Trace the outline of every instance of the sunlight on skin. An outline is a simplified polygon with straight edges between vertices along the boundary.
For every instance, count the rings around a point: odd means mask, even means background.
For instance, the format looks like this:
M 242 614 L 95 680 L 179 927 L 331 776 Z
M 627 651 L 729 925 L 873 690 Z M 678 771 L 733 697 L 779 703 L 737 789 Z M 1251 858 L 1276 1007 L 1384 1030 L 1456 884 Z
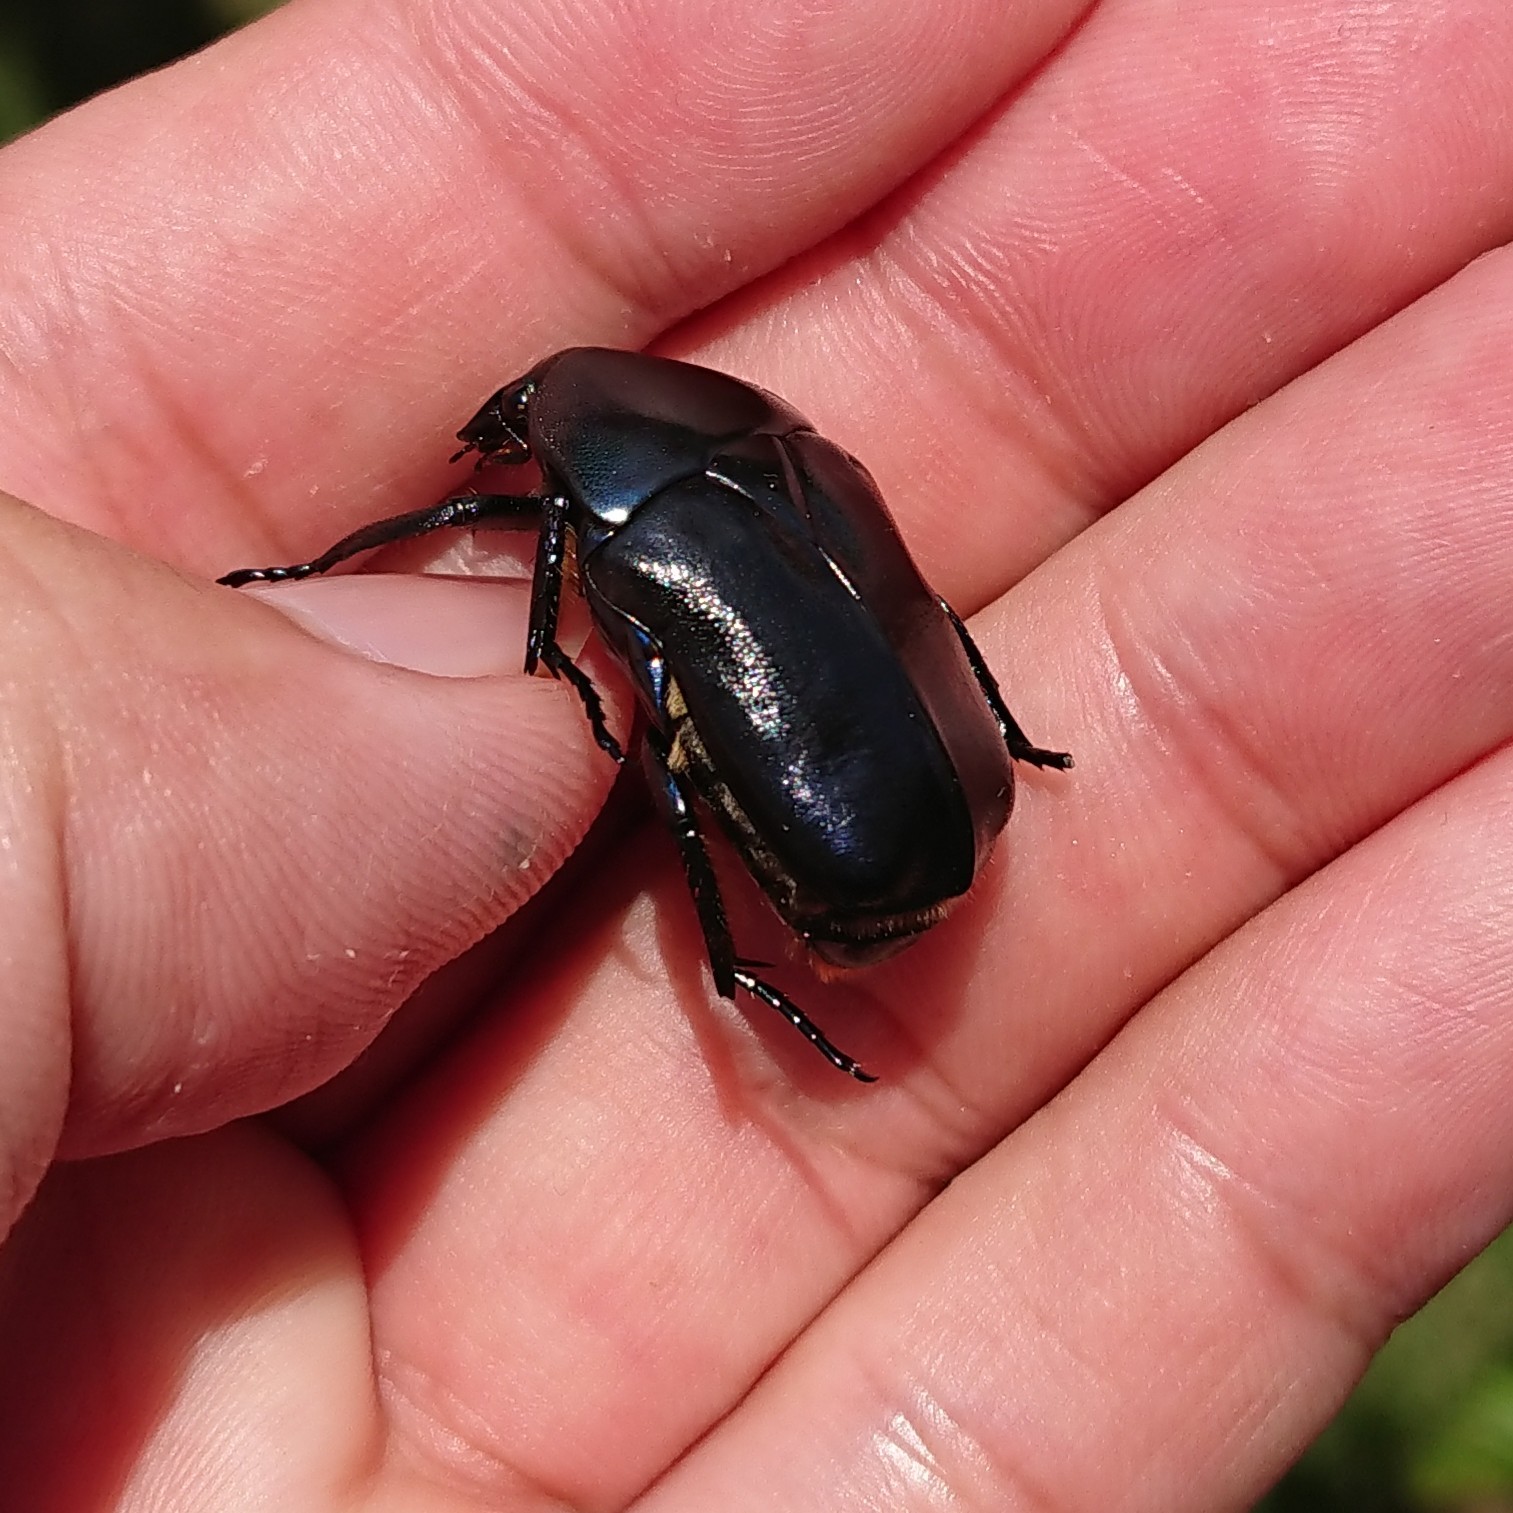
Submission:
M 0 1188 L 19 1221 L 0 1272 L 0 1482 L 35 1507 L 614 1508 L 1245 1507 L 1328 1418 L 1379 1339 L 1513 1213 L 1508 833 L 1513 652 L 1502 621 L 1513 542 L 1513 282 L 1502 244 L 1513 216 L 1513 124 L 1502 109 L 1513 22 L 1503 6 L 1084 7 L 777 2 L 744 32 L 716 5 L 369 5 L 303 0 L 208 53 L 96 102 L 0 153 L 10 255 L 0 273 L 0 483 L 51 516 L 5 507 L 7 790 L 0 843 L 8 974 L 0 1027 Z M 851 1087 L 765 1012 L 712 1004 L 671 847 L 644 826 L 524 914 L 504 969 L 432 981 L 408 1074 L 329 1104 L 316 1158 L 239 1119 L 311 1089 L 349 1063 L 421 980 L 524 905 L 579 842 L 614 779 L 567 690 L 517 674 L 519 585 L 328 582 L 240 598 L 203 580 L 245 562 L 294 560 L 355 526 L 451 488 L 449 436 L 489 389 L 574 341 L 648 346 L 714 363 L 781 392 L 873 470 L 928 574 L 965 612 L 1029 735 L 1076 753 L 1072 777 L 1030 778 L 991 868 L 951 922 L 881 971 L 821 986 L 747 897 L 739 937 L 883 1083 Z M 629 702 L 594 648 L 586 661 L 624 732 Z

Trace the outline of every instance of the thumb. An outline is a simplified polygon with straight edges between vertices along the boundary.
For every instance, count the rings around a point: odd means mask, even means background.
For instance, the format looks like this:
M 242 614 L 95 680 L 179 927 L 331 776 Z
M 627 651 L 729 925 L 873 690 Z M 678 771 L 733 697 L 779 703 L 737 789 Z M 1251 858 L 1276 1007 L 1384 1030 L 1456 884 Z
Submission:
M 614 775 L 566 688 L 520 674 L 526 615 L 525 585 L 382 577 L 315 582 L 280 591 L 284 615 L 252 596 L 202 583 L 0 496 L 0 752 L 0 953 L 0 1233 L 16 1215 L 54 1154 L 84 1155 L 211 1127 L 309 1090 L 350 1060 L 419 981 L 497 924 L 539 887 L 580 838 Z

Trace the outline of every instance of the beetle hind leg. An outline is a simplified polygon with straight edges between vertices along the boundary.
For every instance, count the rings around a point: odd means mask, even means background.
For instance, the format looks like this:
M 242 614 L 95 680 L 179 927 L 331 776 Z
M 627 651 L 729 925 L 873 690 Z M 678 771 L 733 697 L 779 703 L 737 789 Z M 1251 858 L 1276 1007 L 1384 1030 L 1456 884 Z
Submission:
M 862 1083 L 876 1082 L 876 1078 L 851 1057 L 837 1048 L 791 999 L 769 984 L 752 974 L 742 960 L 737 959 L 734 970 L 735 983 L 779 1013 L 813 1045 L 834 1066 Z
M 692 786 L 684 774 L 673 769 L 667 737 L 660 729 L 648 729 L 642 748 L 642 759 L 657 807 L 673 832 L 701 928 L 717 992 L 726 999 L 733 999 L 738 986 L 777 1012 L 799 1031 L 833 1066 L 861 1082 L 876 1081 L 854 1059 L 836 1047 L 790 998 L 749 970 L 760 963 L 737 957 L 714 869 L 695 814 Z

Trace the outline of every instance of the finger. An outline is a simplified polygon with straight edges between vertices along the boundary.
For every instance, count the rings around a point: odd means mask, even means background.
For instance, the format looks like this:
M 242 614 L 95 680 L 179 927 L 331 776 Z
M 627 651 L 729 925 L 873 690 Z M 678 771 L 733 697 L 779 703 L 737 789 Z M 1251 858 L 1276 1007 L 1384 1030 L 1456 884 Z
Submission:
M 1366 23 L 1349 5 L 1100 5 L 1027 89 L 1006 96 L 956 151 L 935 161 L 860 234 L 834 239 L 694 325 L 685 350 L 783 393 L 872 469 L 930 579 L 965 611 L 981 608 L 1094 519 L 1155 477 L 1214 430 L 1513 234 L 1513 125 L 1498 107 L 1513 54 L 1513 13 L 1495 0 L 1477 0 L 1470 10 L 1415 3 L 1385 8 Z
M 329 1188 L 307 1165 L 251 1123 L 113 1158 L 58 1166 L 7 1243 L 0 1294 L 0 1470 L 11 1506 L 44 1512 L 112 1507 L 215 1508 L 256 1505 L 309 1510 L 358 1507 L 354 1494 L 375 1482 L 382 1451 L 362 1278 L 349 1228 Z M 407 1508 L 442 1507 L 411 1488 Z
M 8 1225 L 58 1148 L 77 1155 L 212 1126 L 307 1090 L 346 1062 L 420 980 L 499 921 L 535 890 L 579 838 L 615 772 L 591 741 L 570 693 L 517 672 L 526 614 L 519 586 L 394 580 L 329 586 L 301 597 L 305 623 L 322 623 L 322 641 L 251 598 L 197 583 L 11 501 L 4 507 L 5 698 L 4 921 L 0 1153 Z M 341 637 L 364 645 L 363 657 L 326 644 Z
M 1440 791 L 1288 896 L 1171 987 L 1073 1086 L 933 1203 L 797 1345 L 739 1411 L 639 1507 L 844 1509 L 1041 1506 L 1174 1512 L 1249 1507 L 1328 1419 L 1389 1331 L 1513 1218 L 1513 872 L 1503 840 L 1513 822 L 1513 753 L 1504 751 Z
M 1121 1018 L 1244 920 L 1390 818 L 1513 736 L 1513 650 L 1501 629 L 1501 587 L 1513 565 L 1513 431 L 1505 424 L 1497 346 L 1513 329 L 1513 265 L 1505 253 L 1488 257 L 1216 438 L 1029 584 L 1025 611 L 1040 629 L 1063 594 L 1080 600 L 1042 666 L 1046 685 L 1095 718 L 1064 737 L 1079 755 L 1077 802 L 1032 800 L 974 903 L 995 920 L 956 1020 L 965 1036 L 946 1056 L 971 1079 L 954 1090 L 1010 1123 L 1075 1071 Z M 900 967 L 900 996 L 950 940 L 927 939 Z M 996 1013 L 1010 975 L 1020 996 L 1011 1027 Z M 992 619 L 980 629 L 989 657 L 1009 658 Z M 1012 1049 L 1014 1094 L 991 1071 Z M 1055 714 L 1032 711 L 1030 728 L 1059 727 Z
M 628 1496 L 716 1422 L 815 1310 L 934 1190 L 1070 1079 L 1143 1001 L 1251 915 L 1513 732 L 1501 591 L 1513 549 L 1513 444 L 1500 355 L 1513 333 L 1507 259 L 1489 259 L 1226 432 L 1156 488 L 1063 552 L 979 629 L 1002 666 L 1002 642 L 1029 649 L 1041 697 L 1018 710 L 1030 732 L 1066 742 L 1080 763 L 1071 778 L 1026 782 L 1019 812 L 977 894 L 894 966 L 838 991 L 806 986 L 802 1003 L 834 1039 L 886 1080 L 860 1098 L 784 1029 L 708 1010 L 695 931 L 670 858 L 654 874 L 608 879 L 563 928 L 579 959 L 559 970 L 554 940 L 510 993 L 510 1019 L 469 1044 L 362 1155 L 356 1199 L 377 1284 L 376 1318 L 402 1439 L 449 1463 L 457 1437 L 528 1479 L 587 1501 Z M 487 1274 L 512 1279 L 458 1343 L 446 1325 Z M 749 1034 L 766 1041 L 781 1070 L 733 1047 Z M 609 1433 L 617 1455 L 604 1462 L 574 1452 Z M 561 1401 L 551 1382 L 595 1383 Z
M 484 0 L 376 7 L 347 0 L 311 0 L 282 10 L 201 55 L 89 105 L 10 148 L 0 160 L 0 196 L 16 208 L 0 290 L 0 413 L 6 421 L 4 486 L 54 511 L 205 569 L 280 557 L 431 497 L 447 437 L 483 395 L 554 348 L 589 339 L 633 346 L 845 223 L 945 145 L 1038 61 L 1081 8 L 1071 1 L 1012 10 L 986 0 L 814 6 L 784 0 L 737 27 L 716 0 L 609 7 L 535 0 L 501 11 Z

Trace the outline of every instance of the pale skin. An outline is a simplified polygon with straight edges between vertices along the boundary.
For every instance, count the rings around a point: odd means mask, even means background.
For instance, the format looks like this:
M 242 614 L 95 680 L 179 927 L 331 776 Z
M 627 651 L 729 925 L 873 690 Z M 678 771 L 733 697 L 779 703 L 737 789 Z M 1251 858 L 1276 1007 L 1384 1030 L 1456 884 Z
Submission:
M 1011 6 L 992 0 L 764 4 L 300 0 L 216 50 L 101 100 L 0 153 L 0 485 L 27 502 L 2 508 L 5 786 L 0 856 L 0 1480 L 27 1509 L 904 1509 L 1213 1510 L 1248 1506 L 1326 1422 L 1385 1335 L 1513 1217 L 1513 403 L 1513 266 L 1499 247 L 1513 225 L 1513 12 L 1503 3 Z M 714 1002 L 671 845 L 633 808 L 515 929 L 432 980 L 362 1066 L 297 1107 L 260 1119 L 341 1072 L 425 978 L 514 913 L 579 843 L 614 779 L 567 688 L 520 676 L 524 589 L 390 576 L 239 596 L 208 581 L 232 567 L 306 557 L 364 520 L 428 502 L 467 476 L 444 465 L 451 433 L 493 387 L 572 342 L 641 346 L 714 364 L 780 392 L 870 465 L 929 578 L 963 611 L 1031 739 L 1075 753 L 1074 774 L 1025 774 L 1012 824 L 969 902 L 886 968 L 823 986 L 749 897 L 736 901 L 743 943 L 881 1083 L 852 1085 L 760 1006 Z M 624 734 L 630 704 L 602 653 L 584 657 Z

